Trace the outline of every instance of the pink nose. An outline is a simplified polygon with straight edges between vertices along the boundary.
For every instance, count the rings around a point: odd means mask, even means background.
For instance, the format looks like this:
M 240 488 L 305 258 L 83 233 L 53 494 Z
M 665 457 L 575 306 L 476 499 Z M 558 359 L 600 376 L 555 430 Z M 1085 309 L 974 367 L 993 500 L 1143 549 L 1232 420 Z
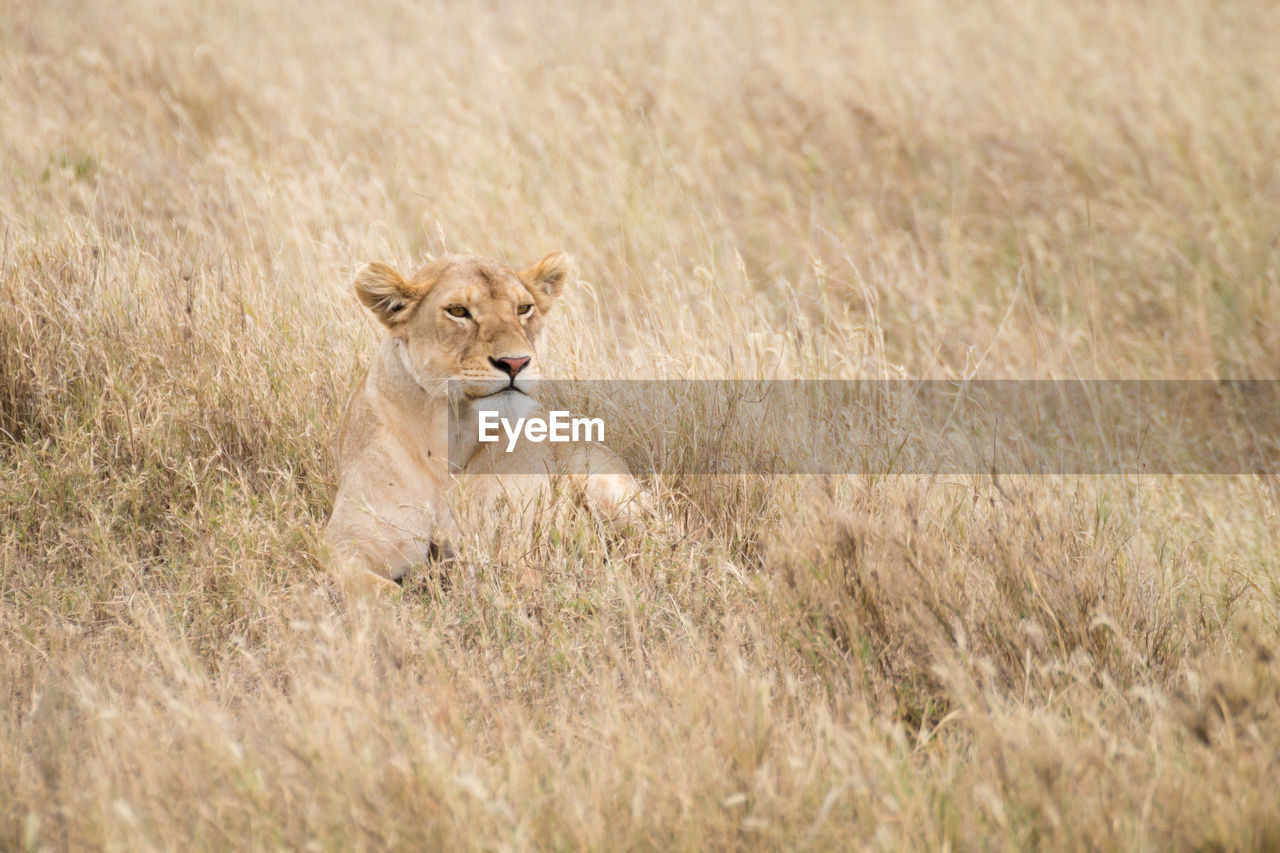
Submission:
M 510 377 L 514 379 L 521 370 L 531 361 L 529 356 L 514 357 L 490 358 L 490 361 L 495 367 L 504 372 Z

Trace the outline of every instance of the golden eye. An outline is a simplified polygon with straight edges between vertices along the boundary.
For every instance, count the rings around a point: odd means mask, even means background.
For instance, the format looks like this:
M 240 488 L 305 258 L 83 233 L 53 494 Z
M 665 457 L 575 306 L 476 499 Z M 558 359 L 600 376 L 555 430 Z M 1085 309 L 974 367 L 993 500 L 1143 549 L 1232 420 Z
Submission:
M 448 314 L 454 317 L 463 318 L 471 316 L 465 307 L 454 305 L 456 306 L 451 306 L 445 309 Z
M 535 306 L 531 303 L 522 305 L 517 308 L 517 312 L 518 316 L 526 316 L 530 314 Z

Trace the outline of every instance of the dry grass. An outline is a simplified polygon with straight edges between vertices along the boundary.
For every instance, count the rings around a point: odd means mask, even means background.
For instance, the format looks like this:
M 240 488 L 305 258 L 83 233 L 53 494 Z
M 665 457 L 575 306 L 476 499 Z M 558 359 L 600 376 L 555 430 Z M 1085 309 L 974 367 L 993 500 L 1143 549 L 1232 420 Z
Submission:
M 1269 1 L 823 3 L 447 4 L 163 4 L 0 1 L 0 849 L 575 848 L 1275 849 L 1280 843 L 1279 507 L 1274 483 L 1252 478 L 675 478 L 661 496 L 671 521 L 619 540 L 572 512 L 531 539 L 476 532 L 465 575 L 368 606 L 341 598 L 324 582 L 318 536 L 334 493 L 330 436 L 376 333 L 346 285 L 360 260 L 411 263 L 446 248 L 527 262 L 556 247 L 574 253 L 586 280 L 556 321 L 548 361 L 557 376 L 1270 377 L 1280 362 L 1280 14 Z M 515 582 L 531 566 L 544 583 Z

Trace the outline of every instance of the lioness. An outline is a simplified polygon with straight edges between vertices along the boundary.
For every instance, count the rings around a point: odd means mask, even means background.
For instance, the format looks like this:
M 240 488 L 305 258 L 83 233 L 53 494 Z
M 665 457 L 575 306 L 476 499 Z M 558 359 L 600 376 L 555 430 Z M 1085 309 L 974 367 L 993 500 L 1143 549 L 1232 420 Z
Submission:
M 338 440 L 338 490 L 325 535 L 344 583 L 356 586 L 390 586 L 435 549 L 451 550 L 457 527 L 449 504 L 460 476 L 480 484 L 479 492 L 527 501 L 556 474 L 564 474 L 611 517 L 624 516 L 640 489 L 620 458 L 601 445 L 564 451 L 548 445 L 522 445 L 514 457 L 465 437 L 449 446 L 450 411 L 456 424 L 467 424 L 477 403 L 520 415 L 539 410 L 530 394 L 530 381 L 540 376 L 536 347 L 546 314 L 572 279 L 571 260 L 558 251 L 520 272 L 493 260 L 472 256 L 446 256 L 427 264 L 408 280 L 386 264 L 368 263 L 354 278 L 358 298 L 385 326 L 385 336 L 368 372 L 348 404 Z

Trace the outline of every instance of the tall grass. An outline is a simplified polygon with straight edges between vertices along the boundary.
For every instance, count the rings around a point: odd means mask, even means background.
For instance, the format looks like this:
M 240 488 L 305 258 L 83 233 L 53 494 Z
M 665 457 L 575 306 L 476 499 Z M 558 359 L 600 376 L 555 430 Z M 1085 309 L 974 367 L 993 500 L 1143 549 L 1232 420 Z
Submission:
M 1280 10 L 1268 2 L 1034 2 L 517 4 L 160 4 L 0 3 L 0 849 L 597 848 L 1274 849 L 1280 842 L 1276 755 L 1280 753 L 1280 491 L 1267 478 L 1083 477 L 674 478 L 654 486 L 666 520 L 620 537 L 569 507 L 530 534 L 476 524 L 450 577 L 419 576 L 396 601 L 348 601 L 326 578 L 319 535 L 334 492 L 332 440 L 343 405 L 378 335 L 348 290 L 351 272 L 366 259 L 409 268 L 433 252 L 474 251 L 522 265 L 557 247 L 573 253 L 584 276 L 549 329 L 546 374 L 564 377 L 1276 377 L 1280 342 Z

